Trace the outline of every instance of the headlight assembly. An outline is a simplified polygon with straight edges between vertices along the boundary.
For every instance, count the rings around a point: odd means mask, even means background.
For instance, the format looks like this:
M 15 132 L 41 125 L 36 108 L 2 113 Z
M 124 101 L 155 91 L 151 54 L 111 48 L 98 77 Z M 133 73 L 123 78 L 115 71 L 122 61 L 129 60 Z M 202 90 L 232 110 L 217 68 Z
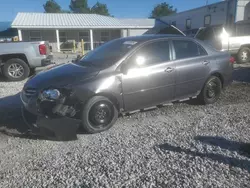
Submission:
M 59 90 L 55 89 L 46 89 L 48 90 L 44 90 L 40 95 L 39 98 L 42 100 L 47 100 L 45 99 L 50 100 L 56 100 L 60 98 L 61 94 Z

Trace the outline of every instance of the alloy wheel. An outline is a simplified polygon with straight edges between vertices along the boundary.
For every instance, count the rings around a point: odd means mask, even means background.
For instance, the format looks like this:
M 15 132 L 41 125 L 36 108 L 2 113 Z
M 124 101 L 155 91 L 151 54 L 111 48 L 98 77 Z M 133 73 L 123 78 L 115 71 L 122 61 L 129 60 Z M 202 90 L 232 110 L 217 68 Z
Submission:
M 242 62 L 243 61 L 247 61 L 249 58 L 249 52 L 247 51 L 243 51 L 241 55 Z
M 8 73 L 11 77 L 15 78 L 19 78 L 23 76 L 24 74 L 24 69 L 20 64 L 15 63 L 11 64 L 8 68 Z

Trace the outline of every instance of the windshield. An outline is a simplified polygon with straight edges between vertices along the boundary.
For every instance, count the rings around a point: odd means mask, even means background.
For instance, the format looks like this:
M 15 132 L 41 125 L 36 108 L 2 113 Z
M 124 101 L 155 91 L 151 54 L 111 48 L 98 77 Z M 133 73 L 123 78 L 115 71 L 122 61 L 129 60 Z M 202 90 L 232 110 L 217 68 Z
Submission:
M 134 40 L 124 39 L 118 39 L 111 41 L 99 47 L 85 55 L 82 59 L 77 62 L 79 64 L 83 66 L 99 66 L 104 67 L 113 65 L 115 63 L 126 54 L 136 46 L 140 43 L 139 42 Z

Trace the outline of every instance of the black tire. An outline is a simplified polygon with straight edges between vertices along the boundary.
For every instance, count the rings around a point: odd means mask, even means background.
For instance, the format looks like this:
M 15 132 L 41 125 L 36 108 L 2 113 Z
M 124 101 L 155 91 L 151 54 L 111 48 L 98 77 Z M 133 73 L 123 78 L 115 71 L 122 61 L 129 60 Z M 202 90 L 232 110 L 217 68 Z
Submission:
M 222 88 L 222 84 L 221 79 L 215 76 L 211 76 L 206 82 L 201 92 L 198 97 L 199 102 L 202 104 L 212 104 L 216 102 L 219 98 L 221 94 Z
M 2 70 L 3 75 L 10 81 L 20 81 L 25 79 L 29 76 L 30 72 L 30 69 L 28 65 L 21 59 L 15 58 L 11 59 L 10 59 L 4 63 Z M 10 71 L 12 67 L 10 66 L 14 66 L 14 65 L 19 67 L 21 71 L 21 73 L 19 75 L 15 76 L 10 73 L 12 71 Z
M 242 47 L 239 51 L 237 55 L 237 57 L 238 63 L 242 64 L 245 63 L 250 62 L 250 49 L 247 47 Z
M 84 105 L 82 113 L 82 128 L 88 133 L 92 134 L 102 132 L 112 127 L 116 121 L 118 117 L 118 111 L 114 104 L 108 98 L 101 96 L 94 96 Z

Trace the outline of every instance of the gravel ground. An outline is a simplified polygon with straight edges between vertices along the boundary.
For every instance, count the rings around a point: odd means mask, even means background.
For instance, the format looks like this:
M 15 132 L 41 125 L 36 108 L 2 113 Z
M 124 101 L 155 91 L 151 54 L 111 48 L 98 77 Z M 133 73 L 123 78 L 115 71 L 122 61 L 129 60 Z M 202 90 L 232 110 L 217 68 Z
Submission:
M 179 103 L 162 108 L 119 118 L 115 126 L 108 131 L 98 134 L 92 135 L 78 134 L 78 140 L 69 142 L 59 142 L 37 139 L 33 137 L 28 138 L 11 128 L 19 129 L 25 126 L 20 117 L 20 101 L 18 95 L 13 95 L 22 89 L 23 82 L 15 83 L 0 83 L 0 97 L 5 97 L 0 100 L 0 126 L 2 126 L 0 136 L 0 187 L 133 187 L 250 187 L 250 159 L 239 151 L 241 144 L 250 141 L 250 68 L 236 69 L 234 77 L 236 81 L 224 91 L 220 100 L 214 105 L 201 106 L 184 103 Z

